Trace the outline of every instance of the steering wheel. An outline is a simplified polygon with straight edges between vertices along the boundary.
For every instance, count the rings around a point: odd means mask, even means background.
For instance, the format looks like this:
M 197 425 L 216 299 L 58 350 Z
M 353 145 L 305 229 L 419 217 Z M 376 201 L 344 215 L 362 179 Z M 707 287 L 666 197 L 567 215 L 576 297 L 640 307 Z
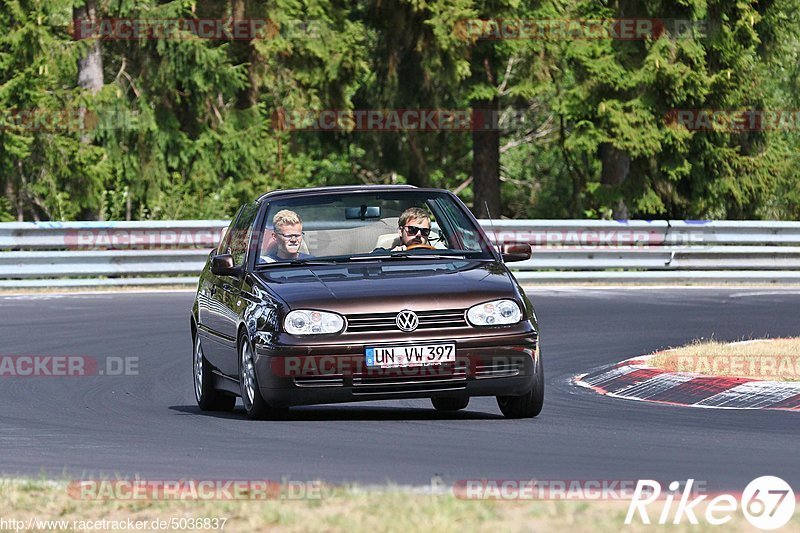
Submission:
M 407 246 L 406 250 L 421 249 L 433 250 L 437 249 L 433 246 L 428 244 L 417 243 L 419 244 L 414 244 Z

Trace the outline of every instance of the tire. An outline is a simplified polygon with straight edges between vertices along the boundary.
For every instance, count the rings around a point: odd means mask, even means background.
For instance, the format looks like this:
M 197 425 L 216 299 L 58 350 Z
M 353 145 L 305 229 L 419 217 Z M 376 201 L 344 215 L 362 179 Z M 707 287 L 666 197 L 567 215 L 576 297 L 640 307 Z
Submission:
M 244 332 L 240 334 L 238 345 L 239 363 L 239 380 L 240 384 L 242 401 L 247 415 L 250 419 L 261 420 L 273 418 L 277 418 L 287 413 L 288 409 L 280 409 L 270 406 L 262 397 L 259 388 L 257 374 L 255 370 L 252 345 Z
M 498 396 L 497 399 L 498 406 L 505 417 L 510 419 L 531 418 L 535 417 L 540 414 L 543 406 L 544 394 L 544 376 L 540 351 L 537 355 L 537 359 L 534 372 L 534 382 L 531 390 L 527 393 L 520 396 Z
M 468 406 L 470 399 L 469 397 L 463 398 L 435 397 L 431 399 L 433 406 L 437 411 L 452 412 L 462 410 Z
M 230 411 L 234 409 L 236 400 L 235 396 L 224 393 L 214 388 L 212 371 L 213 367 L 204 356 L 199 334 L 195 331 L 193 342 L 193 376 L 195 396 L 199 408 L 204 411 Z

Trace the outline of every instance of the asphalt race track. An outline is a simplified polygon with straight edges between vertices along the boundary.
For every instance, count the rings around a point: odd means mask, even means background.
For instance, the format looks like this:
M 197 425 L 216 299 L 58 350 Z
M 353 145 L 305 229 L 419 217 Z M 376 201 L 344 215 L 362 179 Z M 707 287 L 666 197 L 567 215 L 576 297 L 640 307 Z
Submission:
M 493 398 L 473 399 L 466 411 L 439 415 L 426 400 L 367 403 L 295 408 L 286 421 L 251 422 L 239 407 L 233 414 L 205 414 L 196 407 L 192 389 L 189 323 L 191 292 L 0 296 L 0 355 L 69 355 L 138 358 L 138 376 L 0 377 L 0 473 L 6 476 L 51 476 L 59 478 L 91 478 L 137 474 L 150 479 L 281 479 L 428 485 L 435 474 L 450 483 L 463 479 L 629 480 L 650 478 L 662 481 L 693 479 L 705 481 L 710 489 L 741 490 L 753 477 L 779 475 L 797 489 L 800 485 L 798 450 L 800 415 L 790 412 L 708 410 L 659 405 L 603 397 L 570 384 L 570 377 L 603 365 L 703 336 L 732 341 L 744 337 L 797 335 L 800 330 L 800 290 L 762 289 L 567 289 L 530 291 L 541 323 L 546 383 L 545 408 L 537 419 L 512 421 L 502 418 Z

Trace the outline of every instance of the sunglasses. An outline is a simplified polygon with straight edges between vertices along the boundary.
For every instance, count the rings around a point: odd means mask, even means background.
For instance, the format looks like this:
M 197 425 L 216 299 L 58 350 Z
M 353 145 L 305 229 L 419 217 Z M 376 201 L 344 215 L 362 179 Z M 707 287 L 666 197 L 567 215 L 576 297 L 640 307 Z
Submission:
M 421 236 L 428 237 L 431 231 L 431 228 L 427 228 L 414 226 L 410 225 L 402 226 L 406 231 L 408 235 L 413 236 L 418 234 L 416 233 L 421 233 Z
M 302 238 L 304 234 L 303 233 L 295 234 L 286 234 L 278 232 L 274 233 L 286 239 L 290 240 L 294 239 L 295 240 L 301 239 Z

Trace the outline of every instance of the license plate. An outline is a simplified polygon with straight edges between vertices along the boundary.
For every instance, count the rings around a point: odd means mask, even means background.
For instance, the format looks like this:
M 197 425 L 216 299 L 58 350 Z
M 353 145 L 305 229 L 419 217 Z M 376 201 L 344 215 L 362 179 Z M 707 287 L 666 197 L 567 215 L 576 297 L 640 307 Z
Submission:
M 366 347 L 366 366 L 383 368 L 425 366 L 456 362 L 456 352 L 454 343 L 447 344 L 417 345 L 378 347 Z

